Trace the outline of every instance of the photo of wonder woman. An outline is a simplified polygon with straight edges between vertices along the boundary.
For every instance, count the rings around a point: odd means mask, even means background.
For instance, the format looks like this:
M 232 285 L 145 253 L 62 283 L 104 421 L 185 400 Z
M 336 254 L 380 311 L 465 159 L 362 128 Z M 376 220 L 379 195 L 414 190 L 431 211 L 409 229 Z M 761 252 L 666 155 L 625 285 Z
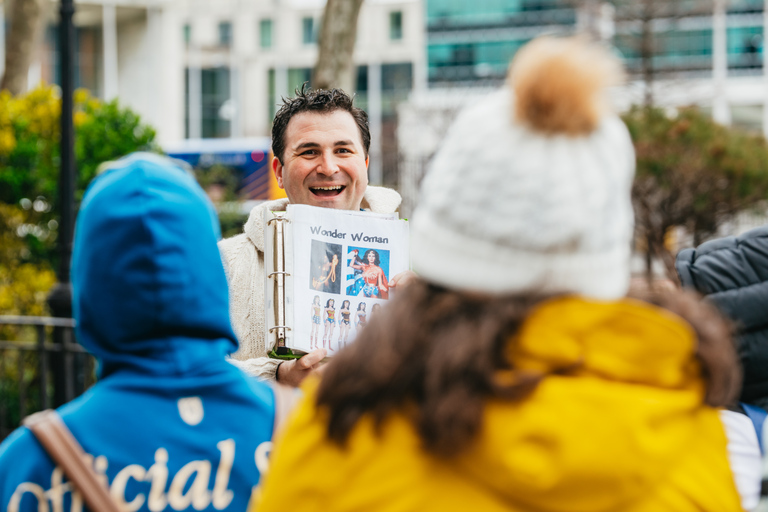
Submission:
M 312 240 L 310 266 L 310 288 L 317 291 L 338 294 L 340 290 L 342 278 L 341 271 L 341 245 L 322 242 L 317 240 Z
M 373 249 L 368 249 L 364 254 L 362 263 L 350 263 L 350 268 L 361 270 L 364 283 L 362 290 L 363 295 L 366 297 L 384 299 L 388 299 L 388 283 L 386 274 L 381 267 L 380 256 L 378 251 Z

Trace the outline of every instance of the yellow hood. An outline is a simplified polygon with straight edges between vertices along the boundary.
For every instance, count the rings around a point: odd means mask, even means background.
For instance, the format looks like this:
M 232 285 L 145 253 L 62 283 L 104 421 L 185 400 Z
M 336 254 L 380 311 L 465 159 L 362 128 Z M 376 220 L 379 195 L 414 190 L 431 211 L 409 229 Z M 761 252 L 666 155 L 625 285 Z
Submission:
M 370 418 L 358 423 L 344 450 L 326 440 L 323 414 L 314 412 L 314 383 L 307 387 L 308 395 L 275 451 L 274 465 L 267 479 L 261 510 L 279 510 L 289 504 L 299 510 L 437 510 L 588 511 L 741 510 L 726 458 L 726 439 L 716 411 L 701 404 L 704 390 L 692 330 L 676 316 L 642 303 L 630 301 L 603 303 L 576 298 L 553 299 L 534 310 L 508 353 L 517 369 L 548 374 L 531 395 L 520 402 L 493 400 L 487 404 L 482 432 L 475 443 L 453 460 L 433 458 L 420 449 L 418 436 L 405 418 L 396 414 L 385 422 L 380 436 L 375 433 Z M 287 504 L 279 491 L 280 481 L 292 489 Z M 498 379 L 515 379 L 512 373 L 499 375 Z

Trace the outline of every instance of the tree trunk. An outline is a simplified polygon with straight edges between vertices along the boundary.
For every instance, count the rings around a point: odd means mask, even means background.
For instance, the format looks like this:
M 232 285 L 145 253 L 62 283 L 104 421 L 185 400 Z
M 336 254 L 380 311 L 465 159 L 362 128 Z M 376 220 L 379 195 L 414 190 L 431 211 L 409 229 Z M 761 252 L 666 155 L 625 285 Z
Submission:
M 659 249 L 659 256 L 663 263 L 665 268 L 665 274 L 668 280 L 669 280 L 677 286 L 681 285 L 675 267 L 675 257 L 666 247 L 662 246 Z
M 353 54 L 356 37 L 358 15 L 363 0 L 327 0 L 324 12 L 319 39 L 319 47 L 318 58 L 314 72 L 314 87 L 319 89 L 340 88 L 351 95 L 354 91 L 355 81 L 355 68 L 353 60 Z
M 641 33 L 640 54 L 642 69 L 642 73 L 645 91 L 644 98 L 644 102 L 645 106 L 652 106 L 654 102 L 653 94 L 654 74 L 654 64 L 653 60 L 654 54 L 654 37 L 652 24 L 654 19 L 653 13 L 654 0 L 643 0 L 641 17 L 640 21 L 641 25 Z
M 646 282 L 649 288 L 652 286 L 653 280 L 653 237 L 649 231 L 646 235 L 645 270 L 645 274 Z
M 0 89 L 6 89 L 15 95 L 25 92 L 27 84 L 28 71 L 34 57 L 42 27 L 43 13 L 41 0 L 10 0 L 10 29 L 6 41 L 5 71 L 0 85 Z

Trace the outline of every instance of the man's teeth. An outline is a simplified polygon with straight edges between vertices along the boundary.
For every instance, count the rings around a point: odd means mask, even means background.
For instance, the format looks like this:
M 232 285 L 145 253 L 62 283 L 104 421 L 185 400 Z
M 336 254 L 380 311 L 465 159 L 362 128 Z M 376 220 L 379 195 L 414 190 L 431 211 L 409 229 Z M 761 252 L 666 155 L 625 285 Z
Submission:
M 338 185 L 336 186 L 316 187 L 312 187 L 313 189 L 318 190 L 323 190 L 327 191 L 340 190 L 342 189 L 342 186 Z

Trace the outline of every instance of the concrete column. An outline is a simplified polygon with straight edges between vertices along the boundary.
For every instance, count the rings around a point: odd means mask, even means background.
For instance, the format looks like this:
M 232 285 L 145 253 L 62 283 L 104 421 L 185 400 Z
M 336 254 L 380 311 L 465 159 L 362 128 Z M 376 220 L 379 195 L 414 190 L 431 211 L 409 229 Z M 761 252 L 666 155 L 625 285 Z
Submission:
M 611 4 L 607 2 L 602 2 L 600 6 L 600 14 L 598 26 L 598 31 L 601 41 L 610 42 L 612 41 L 615 34 L 615 7 Z
M 727 0 L 714 0 L 713 23 L 713 83 L 714 87 L 713 100 L 713 117 L 716 122 L 726 125 L 731 124 L 731 114 L 727 99 L 726 90 L 726 84 L 728 71 L 727 52 L 727 19 L 726 8 Z
M 369 62 L 368 67 L 368 111 L 371 142 L 369 153 L 370 158 L 368 171 L 369 181 L 372 185 L 381 185 L 383 181 L 382 150 L 381 142 L 382 138 L 382 114 L 381 63 L 377 62 Z
M 283 96 L 293 96 L 292 91 L 289 95 L 288 86 L 288 68 L 282 64 L 275 67 L 275 101 L 277 105 L 279 105 Z
M 149 7 L 147 11 L 147 28 L 149 47 L 149 53 L 147 61 L 147 68 L 149 71 L 148 77 L 158 77 L 163 76 L 163 66 L 162 59 L 163 41 L 162 24 L 163 12 L 161 7 Z M 154 126 L 160 126 L 162 123 L 162 115 L 161 117 L 162 105 L 161 96 L 153 86 L 153 93 L 149 95 L 150 100 L 149 103 L 151 111 L 151 121 Z
M 102 7 L 103 50 L 103 98 L 108 101 L 112 100 L 118 96 L 118 62 L 117 37 L 116 6 L 111 3 L 104 3 Z
M 200 63 L 200 53 L 195 49 L 191 49 L 190 54 L 188 72 L 188 90 L 189 136 L 190 139 L 196 139 L 201 138 L 202 134 L 202 75 Z
M 242 137 L 242 117 L 240 113 L 242 106 L 240 95 L 240 87 L 241 71 L 235 51 L 230 49 L 230 98 L 231 106 L 230 133 L 230 137 Z
M 158 5 L 158 30 L 156 34 L 158 43 L 156 62 L 160 69 L 155 82 L 158 108 L 157 117 L 158 141 L 161 145 L 170 142 L 175 142 L 184 138 L 185 123 L 184 112 L 186 99 L 183 93 L 184 89 L 184 73 L 187 63 L 183 38 L 178 2 L 163 2 Z

